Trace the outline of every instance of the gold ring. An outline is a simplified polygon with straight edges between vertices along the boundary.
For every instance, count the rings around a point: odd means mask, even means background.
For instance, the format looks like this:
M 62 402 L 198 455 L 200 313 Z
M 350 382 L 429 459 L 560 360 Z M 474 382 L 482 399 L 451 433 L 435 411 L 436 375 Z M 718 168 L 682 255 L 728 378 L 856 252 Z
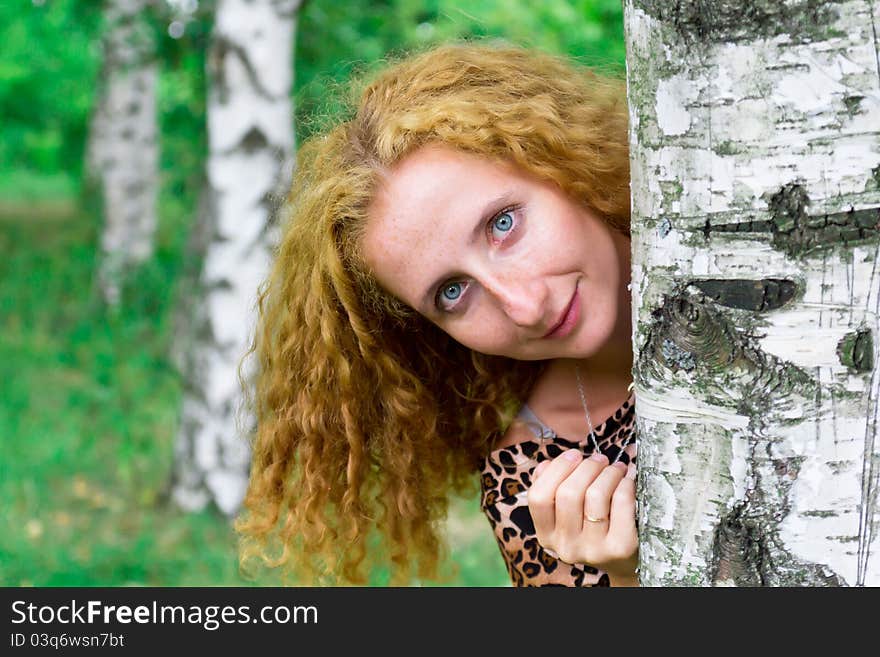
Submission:
M 586 516 L 587 520 L 591 522 L 601 522 L 607 520 L 607 518 L 594 518 L 588 515 Z

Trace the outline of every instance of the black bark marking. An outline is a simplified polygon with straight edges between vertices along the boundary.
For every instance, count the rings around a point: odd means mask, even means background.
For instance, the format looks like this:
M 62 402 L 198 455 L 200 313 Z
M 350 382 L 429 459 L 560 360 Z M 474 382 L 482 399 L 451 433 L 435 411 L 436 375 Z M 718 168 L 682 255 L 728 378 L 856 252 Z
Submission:
M 708 2 L 704 0 L 634 0 L 634 6 L 674 29 L 686 43 L 705 43 L 750 41 L 758 37 L 768 38 L 783 34 L 789 35 L 794 43 L 828 39 L 830 31 L 829 27 L 838 16 L 829 0 L 803 0 L 785 4 L 776 0 L 733 0 Z
M 752 515 L 749 502 L 745 502 L 736 506 L 720 520 L 715 531 L 710 581 L 714 584 L 733 584 L 740 587 L 773 586 L 846 586 L 845 580 L 821 564 L 802 561 L 782 548 L 776 536 L 776 524 L 787 511 L 768 517 L 765 510 L 759 515 Z
M 852 207 L 846 212 L 822 214 L 808 214 L 810 201 L 803 187 L 796 182 L 785 186 L 770 197 L 768 205 L 771 218 L 767 220 L 751 220 L 725 224 L 712 225 L 707 221 L 702 230 L 704 237 L 708 237 L 714 232 L 719 233 L 746 232 L 771 233 L 773 247 L 792 256 L 805 255 L 809 252 L 841 244 L 847 246 L 867 240 L 876 240 L 880 235 L 880 207 L 856 210 Z
M 250 155 L 263 150 L 269 146 L 268 140 L 262 130 L 256 127 L 252 127 L 242 138 L 239 145 L 243 152 Z
M 864 97 L 859 95 L 849 95 L 843 98 L 847 111 L 847 113 L 851 116 L 861 112 L 860 104 Z
M 857 372 L 867 372 L 873 370 L 874 362 L 872 333 L 866 329 L 847 334 L 838 344 L 837 353 L 841 363 Z
M 223 35 L 214 36 L 213 44 L 208 53 L 207 66 L 211 79 L 213 92 L 216 93 L 220 104 L 227 104 L 232 91 L 227 80 L 227 73 L 228 65 L 226 61 L 226 56 L 236 56 L 245 69 L 247 79 L 254 91 L 262 97 L 270 100 L 276 97 L 262 84 L 260 76 L 244 47 Z
M 681 283 L 681 289 L 671 295 L 664 295 L 661 305 L 651 313 L 653 319 L 637 361 L 636 376 L 641 381 L 663 381 L 680 370 L 688 373 L 691 387 L 714 404 L 729 407 L 749 417 L 760 417 L 758 405 L 779 395 L 797 394 L 808 395 L 815 391 L 816 383 L 810 375 L 798 367 L 763 351 L 754 343 L 752 335 L 736 328 L 723 309 L 689 281 Z
M 775 310 L 783 306 L 794 297 L 797 290 L 797 284 L 793 281 L 785 279 L 773 279 L 751 280 L 738 279 L 722 280 L 710 279 L 697 281 L 691 283 L 716 303 L 723 306 L 732 308 L 757 311 Z
M 793 183 L 785 186 L 770 197 L 769 208 L 773 223 L 776 227 L 776 232 L 788 233 L 806 222 L 807 216 L 807 209 L 811 203 L 805 189 L 799 184 Z
M 762 574 L 765 558 L 764 540 L 759 526 L 745 518 L 743 512 L 744 506 L 740 505 L 720 520 L 716 527 L 713 545 L 713 566 L 710 578 L 713 584 L 732 583 L 741 587 L 752 587 L 765 585 Z
M 728 348 L 736 342 L 734 335 L 728 334 L 725 324 L 694 296 L 681 295 L 665 296 L 663 305 L 651 313 L 656 321 L 643 353 L 646 365 L 659 365 L 674 371 L 681 369 L 691 372 L 699 361 L 703 365 L 726 367 L 735 355 Z

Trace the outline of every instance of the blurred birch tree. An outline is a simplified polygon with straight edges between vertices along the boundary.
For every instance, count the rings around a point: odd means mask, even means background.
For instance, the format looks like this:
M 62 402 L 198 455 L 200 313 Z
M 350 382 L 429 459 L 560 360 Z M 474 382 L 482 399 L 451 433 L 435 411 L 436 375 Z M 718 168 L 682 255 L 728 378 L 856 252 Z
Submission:
M 245 435 L 251 418 L 238 418 L 240 390 L 237 368 L 252 335 L 257 288 L 267 273 L 273 238 L 272 218 L 275 201 L 288 186 L 294 147 L 294 124 L 292 100 L 294 35 L 300 0 L 217 0 L 207 59 L 208 92 L 207 109 L 208 154 L 206 180 L 196 235 L 203 264 L 197 285 L 187 293 L 180 308 L 187 318 L 178 335 L 177 352 L 184 380 L 182 418 L 176 442 L 172 497 L 184 509 L 195 510 L 212 504 L 229 516 L 237 511 L 247 484 L 250 455 Z
M 87 173 L 100 190 L 104 220 L 101 232 L 97 282 L 104 301 L 110 305 L 118 305 L 125 277 L 134 268 L 152 256 L 157 223 L 158 161 L 157 81 L 158 77 L 156 36 L 152 20 L 152 0 L 105 0 L 102 46 L 102 63 L 98 95 L 91 120 L 87 152 Z

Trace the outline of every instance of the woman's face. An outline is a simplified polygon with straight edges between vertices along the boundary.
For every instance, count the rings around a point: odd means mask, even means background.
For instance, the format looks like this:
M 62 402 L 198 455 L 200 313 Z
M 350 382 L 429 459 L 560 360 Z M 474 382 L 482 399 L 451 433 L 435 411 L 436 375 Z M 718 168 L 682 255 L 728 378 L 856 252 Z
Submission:
M 417 150 L 398 163 L 384 179 L 371 206 L 362 245 L 365 261 L 386 290 L 430 320 L 460 343 L 478 352 L 524 360 L 591 357 L 613 336 L 621 333 L 620 319 L 630 314 L 625 287 L 629 281 L 629 239 L 610 227 L 551 183 L 543 182 L 514 167 L 443 146 L 429 145 Z

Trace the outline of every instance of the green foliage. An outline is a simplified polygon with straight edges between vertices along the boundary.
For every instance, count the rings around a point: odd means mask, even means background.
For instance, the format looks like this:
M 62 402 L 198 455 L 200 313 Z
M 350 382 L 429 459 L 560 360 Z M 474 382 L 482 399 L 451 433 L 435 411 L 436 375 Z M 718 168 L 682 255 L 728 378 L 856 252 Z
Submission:
M 301 12 L 296 47 L 295 102 L 298 140 L 303 140 L 320 127 L 323 117 L 337 112 L 345 80 L 352 74 L 381 61 L 386 56 L 423 48 L 432 44 L 460 38 L 501 38 L 519 44 L 571 56 L 589 65 L 611 71 L 623 71 L 624 57 L 622 3 L 618 0 L 558 0 L 554 2 L 533 2 L 529 0 L 472 0 L 465 4 L 455 0 L 375 0 L 371 2 L 343 3 L 311 0 Z
M 187 23 L 185 35 L 179 39 L 170 38 L 166 29 L 157 31 L 157 50 L 161 66 L 158 94 L 158 114 L 160 121 L 161 150 L 163 179 L 167 191 L 176 196 L 184 194 L 190 202 L 196 198 L 202 182 L 202 165 L 207 151 L 206 128 L 206 87 L 205 60 L 212 24 L 210 14 L 202 12 Z M 168 14 L 159 17 L 156 28 L 164 28 L 172 17 Z
M 42 174 L 56 174 L 61 171 L 70 172 L 75 180 L 82 170 L 82 153 L 87 131 L 87 120 L 93 100 L 93 90 L 98 67 L 99 42 L 95 38 L 100 17 L 100 3 L 77 0 L 54 0 L 35 7 L 30 0 L 15 0 L 0 3 L 0 41 L 3 45 L 3 55 L 0 59 L 0 121 L 4 135 L 0 143 L 0 171 L 23 169 Z
M 314 130 L 312 115 L 333 113 L 339 102 L 337 86 L 357 70 L 381 60 L 388 54 L 411 50 L 450 39 L 469 37 L 496 37 L 576 57 L 591 65 L 619 70 L 623 68 L 622 7 L 619 0 L 561 0 L 537 3 L 526 0 L 472 0 L 465 5 L 449 0 L 375 0 L 355 3 L 309 0 L 299 18 L 296 51 L 295 99 L 299 139 L 304 139 Z M 67 176 L 74 186 L 80 185 L 89 116 L 95 101 L 101 57 L 101 3 L 96 0 L 48 0 L 41 6 L 27 0 L 0 3 L 0 37 L 4 45 L 0 66 L 0 122 L 4 133 L 0 145 L 0 194 L 14 193 L 14 187 L 3 182 L 9 175 Z M 182 39 L 170 39 L 166 28 L 173 17 L 168 9 L 150 12 L 161 69 L 159 107 L 163 180 L 178 194 L 184 193 L 195 199 L 205 148 L 205 89 L 204 56 L 211 28 L 210 11 L 213 3 L 201 1 L 199 12 L 188 21 Z

